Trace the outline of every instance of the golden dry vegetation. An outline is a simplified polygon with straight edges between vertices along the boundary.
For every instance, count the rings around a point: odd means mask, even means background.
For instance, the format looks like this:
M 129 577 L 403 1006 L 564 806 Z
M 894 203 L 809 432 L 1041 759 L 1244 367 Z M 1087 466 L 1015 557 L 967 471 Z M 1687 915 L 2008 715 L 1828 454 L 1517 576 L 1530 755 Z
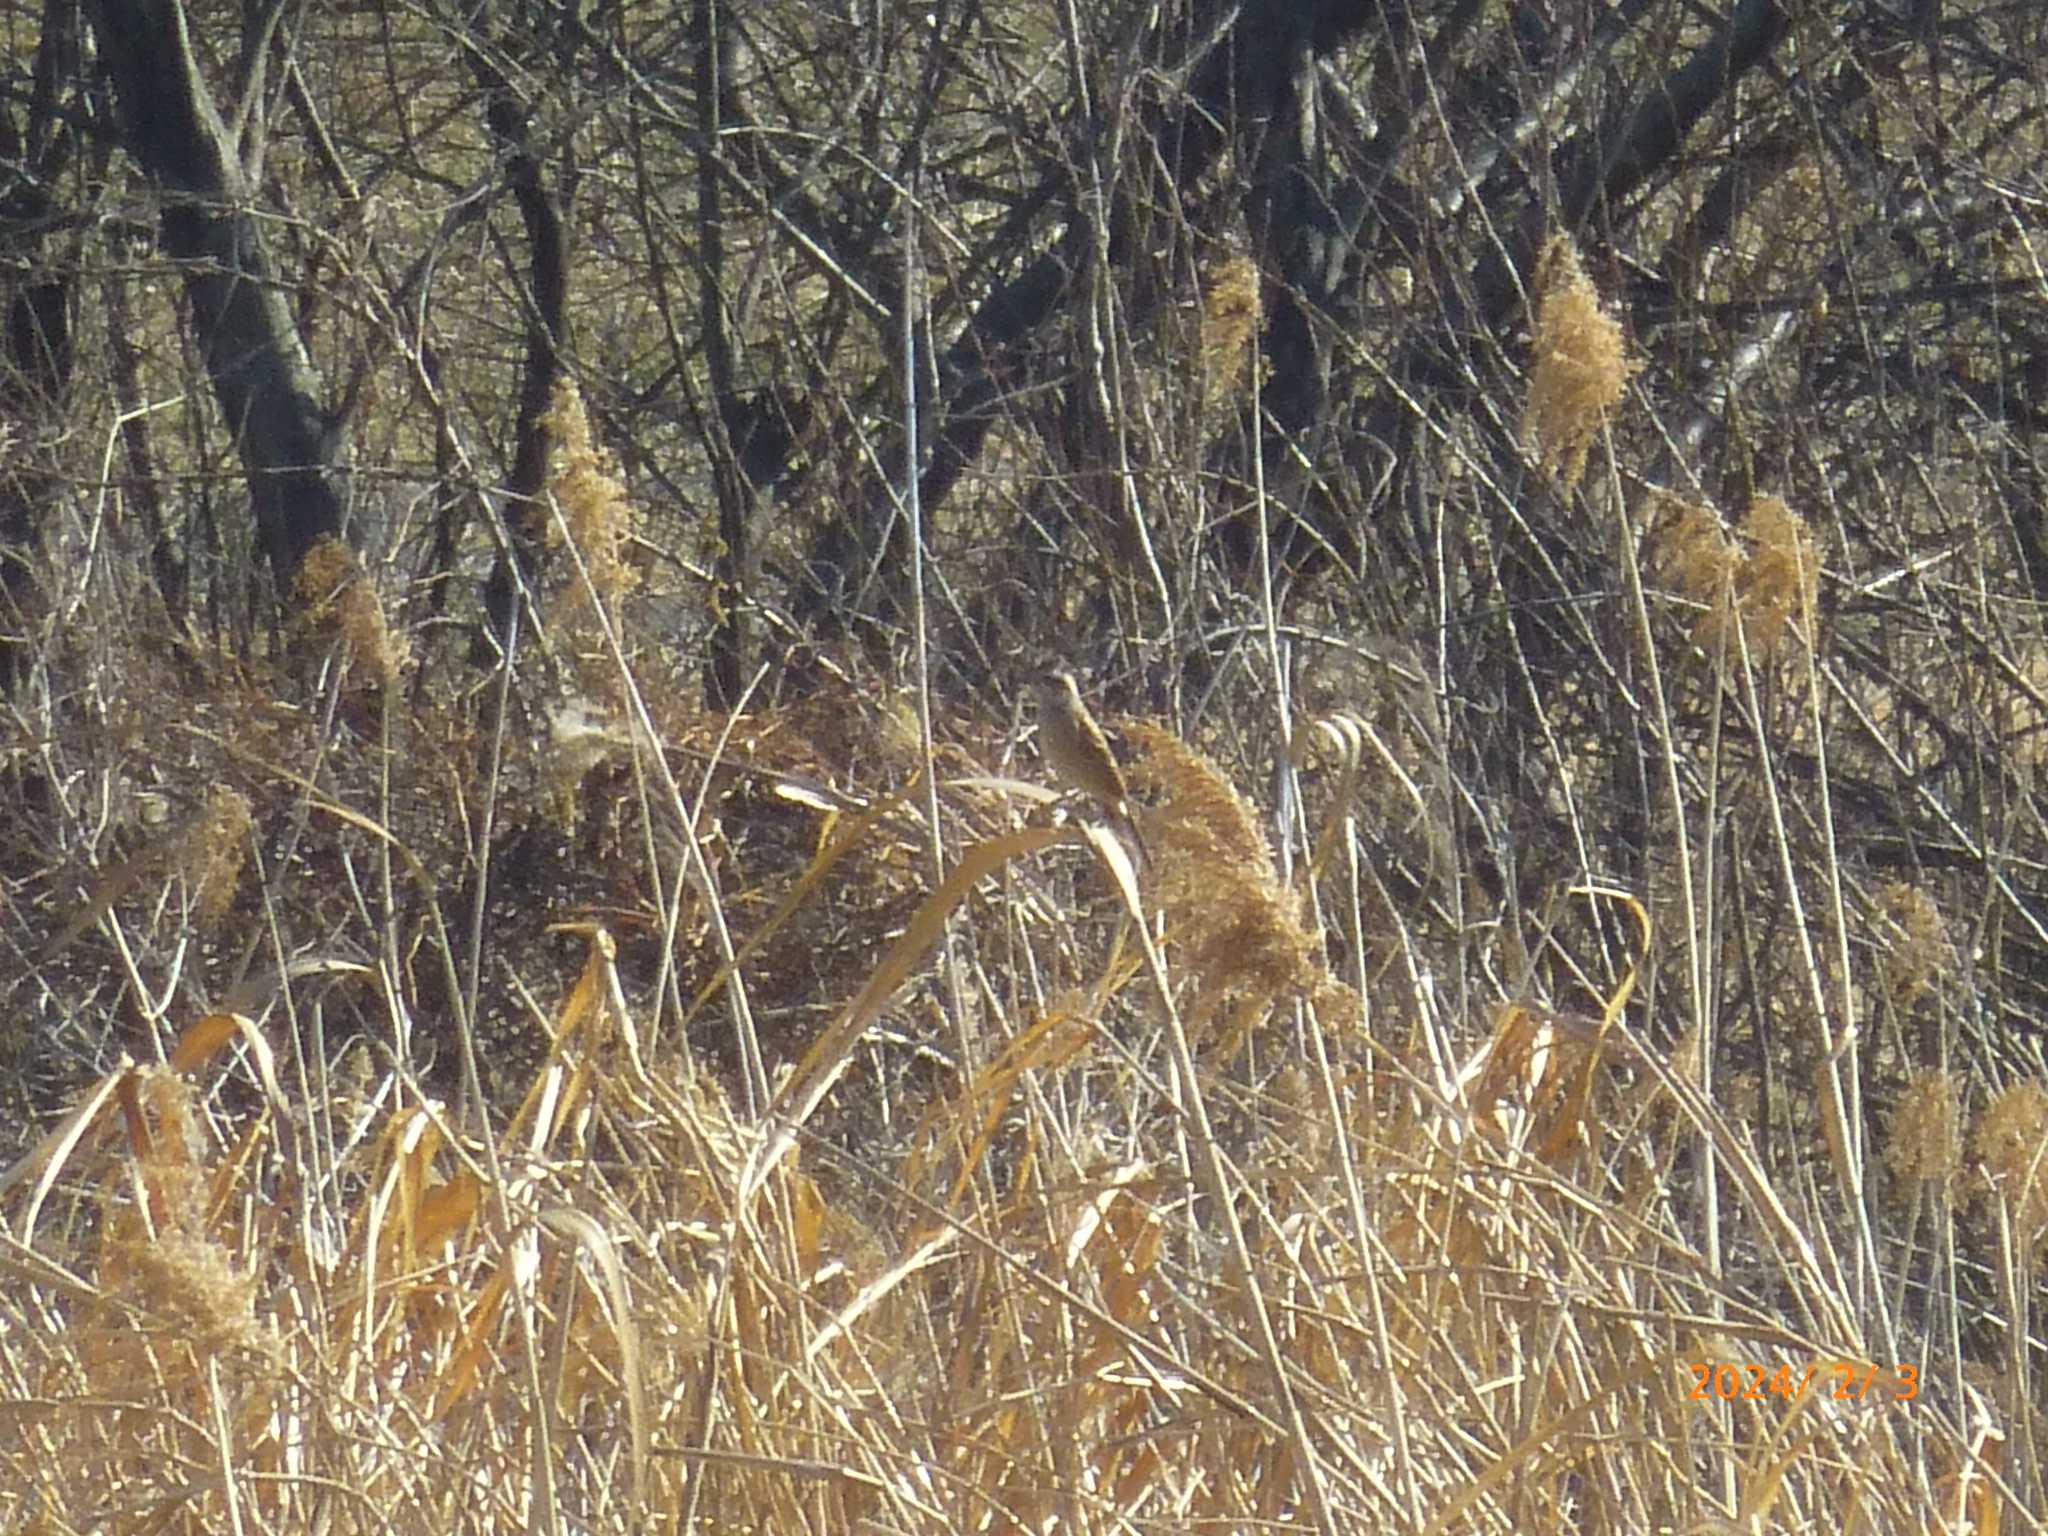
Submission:
M 1136 873 L 1109 833 L 1054 818 L 1006 777 L 1001 724 L 955 711 L 933 719 L 935 746 L 861 758 L 833 708 L 708 717 L 658 672 L 621 664 L 615 598 L 599 595 L 620 488 L 572 430 L 554 484 L 586 596 L 550 605 L 591 701 L 577 722 L 504 745 L 505 813 L 532 818 L 525 893 L 483 914 L 516 976 L 522 1018 L 464 1017 L 460 894 L 433 886 L 488 758 L 398 699 L 404 663 L 343 559 L 308 619 L 341 650 L 357 726 L 336 736 L 204 678 L 205 704 L 109 694 L 216 779 L 191 822 L 162 831 L 45 956 L 57 976 L 100 924 L 155 1008 L 126 1060 L 81 1091 L 7 1174 L 6 1505 L 23 1530 L 590 1530 L 1679 1529 L 1707 1486 L 1741 1512 L 1727 1529 L 1966 1527 L 1995 1506 L 2004 1442 L 1981 1428 L 1968 1456 L 1932 1428 L 1950 1410 L 1923 1346 L 1863 1329 L 1858 1257 L 1813 1243 L 1827 1192 L 1872 1175 L 1844 1094 L 1842 1046 L 1813 1067 L 1828 1151 L 1806 1179 L 1775 1172 L 1688 1046 L 1659 1045 L 1632 1005 L 1653 919 L 1629 892 L 1585 886 L 1563 900 L 1618 920 L 1619 981 L 1570 1008 L 1442 995 L 1428 969 L 1436 938 L 1399 917 L 1367 870 L 1330 861 L 1356 805 L 1427 816 L 1424 749 L 1343 712 L 1302 721 L 1304 778 L 1328 822 L 1312 869 L 1282 874 L 1257 808 L 1221 765 L 1157 721 L 1119 722 L 1152 856 Z M 1897 1194 L 2027 1286 L 2042 1243 L 2041 1088 L 2025 1084 L 1971 1110 L 1938 1072 L 1902 1095 L 1881 1154 Z M 1804 654 L 1799 539 L 1782 507 L 1721 535 L 1685 507 L 1649 524 L 1699 667 Z M 1868 918 L 1898 930 L 1871 985 L 1903 1004 L 1954 973 L 1939 911 L 1913 886 L 1892 885 Z M 289 813 L 300 839 L 274 895 L 232 901 L 252 818 Z M 269 957 L 260 932 L 277 900 L 333 925 L 326 951 Z M 341 885 L 420 890 L 383 932 L 351 920 Z M 2020 1409 L 1989 1368 L 1964 1376 L 1979 1426 Z M 207 941 L 186 986 L 163 974 L 180 922 Z M 924 775 L 935 776 L 943 878 L 933 884 Z M 1724 1222 L 1740 1295 L 1702 1258 Z M 645 997 L 680 998 L 680 1026 L 658 1029 Z
M 2037 1528 L 2048 1500 L 2040 1276 L 2048 1256 L 2048 823 L 2037 785 L 2048 710 L 2048 347 L 2041 10 L 2027 5 L 1338 4 L 677 4 L 183 8 L 256 186 L 236 213 L 267 243 L 332 426 L 345 523 L 276 580 L 253 553 L 250 476 L 164 215 L 106 107 L 87 12 L 9 1 L 0 110 L 0 752 L 0 1533 L 1511 1533 L 1989 1532 Z M 1027 680 L 1051 663 L 1078 671 L 1121 756 L 1143 853 L 1039 771 Z M 22 339 L 22 285 L 64 283 L 75 375 Z

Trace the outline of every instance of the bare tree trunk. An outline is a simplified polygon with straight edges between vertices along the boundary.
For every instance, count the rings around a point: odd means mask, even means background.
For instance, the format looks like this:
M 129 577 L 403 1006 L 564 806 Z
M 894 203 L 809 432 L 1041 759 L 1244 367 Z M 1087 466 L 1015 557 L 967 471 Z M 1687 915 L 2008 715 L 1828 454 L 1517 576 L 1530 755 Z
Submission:
M 72 158 L 75 142 L 63 119 L 59 87 L 78 67 L 78 31 L 75 18 L 52 0 L 34 62 L 34 86 L 23 121 L 17 124 L 12 107 L 0 110 L 0 160 L 9 170 L 0 180 L 0 256 L 18 277 L 5 288 L 6 327 L 0 353 L 0 460 L 12 461 L 0 482 L 0 695 L 13 693 L 34 656 L 29 638 L 40 601 L 34 577 L 42 511 L 60 495 L 57 478 L 34 447 L 37 439 L 60 432 L 74 361 L 70 322 L 72 275 L 48 264 L 44 249 L 56 202 L 51 189 Z
M 59 413 L 71 379 L 74 357 L 68 318 L 69 279 L 31 284 L 17 291 L 8 305 L 4 348 L 0 348 L 0 418 L 40 427 Z M 34 463 L 11 471 L 0 483 L 0 694 L 13 693 L 25 675 L 34 651 L 28 637 L 37 600 L 32 550 L 37 534 L 36 510 L 56 494 L 56 478 Z
M 250 205 L 252 197 L 232 136 L 200 75 L 180 0 L 91 0 L 89 10 L 114 87 L 127 151 L 156 183 L 162 200 L 161 239 L 166 254 L 186 265 L 186 286 L 208 374 L 250 480 L 259 537 L 281 595 L 288 598 L 300 560 L 316 541 L 340 529 L 341 501 L 328 473 L 333 453 L 331 423 L 318 405 L 314 374 Z
M 698 158 L 698 213 L 701 319 L 712 399 L 718 408 L 705 414 L 718 506 L 720 540 L 716 571 L 718 616 L 706 672 L 708 701 L 722 709 L 738 707 L 747 660 L 748 632 L 744 603 L 750 567 L 755 487 L 741 472 L 727 418 L 739 412 L 735 349 L 725 310 L 727 304 L 719 141 L 725 118 L 738 116 L 738 98 L 732 87 L 733 37 L 719 0 L 696 0 L 692 21 L 697 47 L 698 124 L 701 140 Z
M 535 151 L 530 113 L 510 81 L 485 50 L 471 46 L 468 54 L 474 75 L 486 93 L 486 124 L 506 153 L 504 176 L 520 214 L 531 252 L 529 312 L 513 467 L 506 486 L 505 511 L 510 548 L 497 559 L 485 593 L 488 633 L 500 647 L 510 640 L 518 587 L 538 576 L 546 546 L 547 509 L 543 499 L 554 436 L 545 423 L 564 367 L 563 356 L 567 340 L 568 252 L 562 219 L 545 180 L 542 157 Z M 481 633 L 472 659 L 483 662 L 490 652 Z

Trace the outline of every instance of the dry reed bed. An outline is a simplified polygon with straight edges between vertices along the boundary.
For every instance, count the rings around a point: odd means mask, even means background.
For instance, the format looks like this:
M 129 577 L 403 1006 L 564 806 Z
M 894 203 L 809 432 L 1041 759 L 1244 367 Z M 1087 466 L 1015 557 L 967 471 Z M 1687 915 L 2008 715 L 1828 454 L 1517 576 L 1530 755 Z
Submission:
M 815 1529 L 832 1531 L 1954 1529 L 1984 1514 L 2004 1458 L 1988 1412 L 1928 1383 L 1912 1402 L 1887 1389 L 1897 1349 L 1867 1336 L 1821 1188 L 1778 1188 L 1686 1069 L 1625 1020 L 1628 986 L 1582 1016 L 1504 1001 L 1479 1020 L 1453 1017 L 1419 971 L 1390 960 L 1365 994 L 1334 978 L 1234 787 L 1167 733 L 1128 727 L 1157 857 L 1142 898 L 1160 946 L 1098 893 L 1087 923 L 1045 901 L 986 897 L 1065 873 L 1083 892 L 1113 890 L 1108 856 L 1090 873 L 1055 826 L 997 832 L 970 847 L 752 1121 L 690 1055 L 643 1039 L 606 933 L 594 930 L 522 1105 L 489 1143 L 459 1136 L 439 1107 L 371 1074 L 314 1102 L 285 1086 L 263 1031 L 223 1013 L 193 1024 L 169 1065 L 111 1074 L 11 1177 L 0 1359 L 10 1400 L 0 1507 L 17 1530 Z M 931 978 L 934 949 L 981 976 L 974 1054 L 895 1145 L 852 1160 L 811 1128 L 846 1093 L 865 1030 Z M 1694 1363 L 1819 1370 L 1803 1393 L 1698 1399 Z M 1837 1399 L 1835 1361 L 1879 1370 L 1860 1402 Z M 254 1085 L 233 1113 L 209 1089 L 229 1078 Z M 1040 986 L 992 968 L 1028 949 Z M 1639 925 L 1641 906 L 1594 891 Z

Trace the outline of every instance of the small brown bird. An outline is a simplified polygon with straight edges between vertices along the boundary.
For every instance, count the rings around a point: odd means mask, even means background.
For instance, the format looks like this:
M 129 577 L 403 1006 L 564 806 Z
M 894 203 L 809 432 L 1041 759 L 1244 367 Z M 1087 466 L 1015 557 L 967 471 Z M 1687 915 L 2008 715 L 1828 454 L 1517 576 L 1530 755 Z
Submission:
M 1147 852 L 1130 805 L 1127 783 L 1101 729 L 1081 698 L 1074 676 L 1062 669 L 1044 674 L 1033 682 L 1039 711 L 1038 749 L 1049 771 L 1066 787 L 1086 794 L 1128 831 L 1142 856 Z

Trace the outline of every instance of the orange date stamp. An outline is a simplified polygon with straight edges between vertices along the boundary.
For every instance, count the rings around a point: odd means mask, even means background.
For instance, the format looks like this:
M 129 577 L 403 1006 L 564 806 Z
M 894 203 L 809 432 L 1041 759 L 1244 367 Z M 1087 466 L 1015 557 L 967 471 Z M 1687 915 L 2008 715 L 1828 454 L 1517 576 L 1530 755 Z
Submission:
M 1693 1381 L 1687 1396 L 1696 1401 L 1799 1401 L 1812 1391 L 1820 1391 L 1836 1401 L 1867 1405 L 1885 1402 L 1906 1403 L 1919 1397 L 1919 1367 L 1907 1363 L 1888 1368 L 1866 1361 L 1837 1359 L 1813 1361 L 1800 1368 L 1784 1363 L 1774 1369 L 1763 1363 L 1695 1360 L 1685 1363 Z

